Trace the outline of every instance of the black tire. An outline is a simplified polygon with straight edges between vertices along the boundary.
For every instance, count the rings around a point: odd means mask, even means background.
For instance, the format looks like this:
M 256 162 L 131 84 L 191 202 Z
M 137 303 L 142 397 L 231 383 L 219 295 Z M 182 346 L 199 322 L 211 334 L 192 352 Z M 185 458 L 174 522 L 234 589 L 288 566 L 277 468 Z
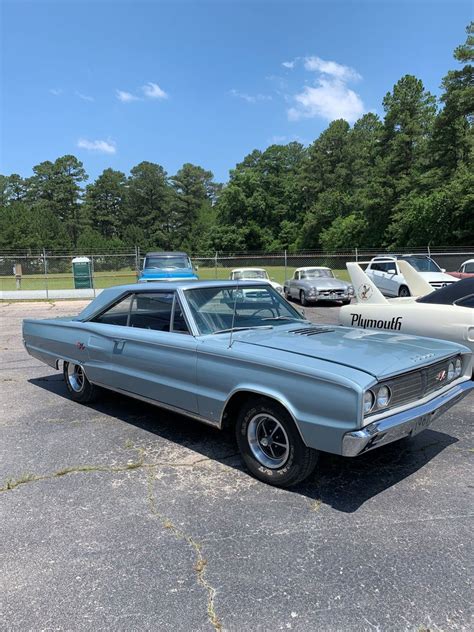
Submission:
M 287 288 L 285 286 L 284 289 L 284 296 L 286 300 L 290 302 L 291 301 L 291 297 L 289 293 Z
M 305 307 L 309 305 L 308 300 L 307 302 L 306 296 L 304 290 L 301 290 L 300 293 L 300 302 L 303 307 Z
M 349 305 L 351 303 L 351 299 L 347 300 L 342 301 L 342 305 Z
M 63 374 L 66 385 L 72 400 L 81 403 L 90 403 L 94 401 L 98 394 L 98 388 L 89 382 L 81 366 L 66 362 L 64 362 L 63 370 Z
M 255 398 L 243 406 L 239 413 L 236 424 L 236 436 L 239 449 L 244 462 L 251 474 L 260 480 L 268 484 L 284 488 L 292 486 L 306 479 L 314 471 L 320 452 L 307 447 L 303 442 L 291 416 L 282 406 L 271 400 L 264 398 Z
M 398 294 L 399 297 L 407 297 L 412 296 L 408 287 L 404 285 L 403 285 L 401 286 L 400 286 Z

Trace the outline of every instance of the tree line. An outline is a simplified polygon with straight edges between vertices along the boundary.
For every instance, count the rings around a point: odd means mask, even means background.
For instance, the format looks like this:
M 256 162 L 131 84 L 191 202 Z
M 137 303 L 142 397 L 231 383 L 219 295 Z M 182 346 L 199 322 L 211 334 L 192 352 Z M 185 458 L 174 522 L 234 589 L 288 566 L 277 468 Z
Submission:
M 132 168 L 129 175 L 108 168 L 91 184 L 81 162 L 74 156 L 68 155 L 33 166 L 33 175 L 25 179 L 17 174 L 0 176 L 0 249 L 60 250 L 107 251 L 138 245 L 143 249 L 180 249 L 202 253 L 218 251 L 323 249 L 331 250 L 356 247 L 397 247 L 473 245 L 474 239 L 474 68 L 474 22 L 466 28 L 467 41 L 455 49 L 454 56 L 459 65 L 442 79 L 442 94 L 438 100 L 425 89 L 421 80 L 409 74 L 401 78 L 383 100 L 384 117 L 368 112 L 351 127 L 345 120 L 334 120 L 308 148 L 297 142 L 254 150 L 232 169 L 227 184 L 215 183 L 212 172 L 187 162 L 172 177 L 158 164 L 145 161 Z

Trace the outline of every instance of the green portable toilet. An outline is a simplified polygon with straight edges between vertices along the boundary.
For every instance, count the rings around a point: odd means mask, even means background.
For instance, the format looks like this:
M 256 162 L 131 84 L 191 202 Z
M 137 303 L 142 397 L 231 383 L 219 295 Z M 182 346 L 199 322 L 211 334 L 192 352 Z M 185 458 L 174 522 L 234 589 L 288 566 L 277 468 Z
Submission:
M 89 258 L 85 257 L 75 257 L 72 261 L 74 284 L 74 289 L 89 289 L 93 287 L 92 282 L 92 275 L 91 262 Z

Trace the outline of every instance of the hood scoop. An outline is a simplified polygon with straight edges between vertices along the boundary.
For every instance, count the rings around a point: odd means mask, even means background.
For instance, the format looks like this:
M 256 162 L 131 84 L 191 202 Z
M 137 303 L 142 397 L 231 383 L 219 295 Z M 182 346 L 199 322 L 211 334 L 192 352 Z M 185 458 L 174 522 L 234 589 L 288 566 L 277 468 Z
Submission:
M 316 327 L 308 327 L 289 330 L 288 333 L 292 333 L 296 335 L 307 336 L 311 336 L 323 333 L 332 332 L 336 330 L 333 328 L 322 326 L 318 326 Z

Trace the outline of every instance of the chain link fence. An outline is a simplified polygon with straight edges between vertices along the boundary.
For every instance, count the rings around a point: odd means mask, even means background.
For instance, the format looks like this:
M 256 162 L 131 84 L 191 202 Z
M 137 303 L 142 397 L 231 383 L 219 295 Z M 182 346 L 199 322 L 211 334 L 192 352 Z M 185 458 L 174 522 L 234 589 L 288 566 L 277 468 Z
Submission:
M 42 251 L 36 252 L 9 251 L 0 253 L 0 291 L 10 299 L 19 291 L 33 291 L 38 298 L 58 297 L 58 289 L 67 297 L 66 291 L 85 287 L 89 290 L 82 295 L 95 296 L 98 290 L 111 286 L 136 282 L 143 265 L 145 252 L 137 248 L 113 253 L 61 252 Z M 233 252 L 195 253 L 191 257 L 201 279 L 227 279 L 234 268 L 257 267 L 265 268 L 271 278 L 280 283 L 291 276 L 296 268 L 306 266 L 326 266 L 332 268 L 337 276 L 347 280 L 346 261 L 366 261 L 378 254 L 384 254 L 384 249 L 354 249 L 334 252 L 311 251 L 293 252 Z M 474 248 L 432 248 L 400 249 L 395 254 L 428 254 L 444 269 L 455 272 L 465 259 L 474 258 Z M 85 283 L 73 273 L 73 260 L 77 257 L 89 259 L 89 280 Z M 77 292 L 71 292 L 71 297 L 77 296 Z

